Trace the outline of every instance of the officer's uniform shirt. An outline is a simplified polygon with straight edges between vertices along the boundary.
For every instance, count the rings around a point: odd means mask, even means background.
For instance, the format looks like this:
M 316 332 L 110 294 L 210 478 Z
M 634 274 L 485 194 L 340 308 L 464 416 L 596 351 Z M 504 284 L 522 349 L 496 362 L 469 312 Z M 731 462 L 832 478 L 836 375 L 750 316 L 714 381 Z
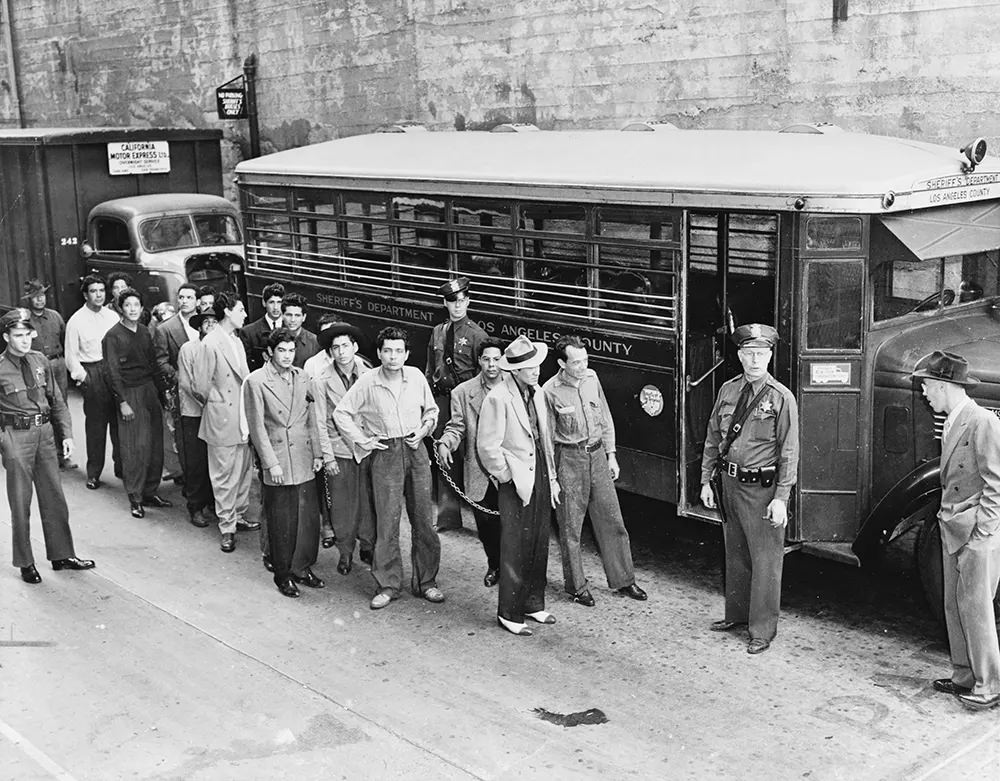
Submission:
M 769 374 L 751 384 L 750 401 L 766 384 L 767 390 L 746 419 L 742 430 L 730 447 L 726 459 L 744 469 L 777 466 L 774 498 L 787 501 L 796 479 L 799 453 L 797 435 L 797 410 L 793 393 Z M 730 428 L 737 403 L 747 380 L 741 375 L 728 381 L 721 387 L 709 421 L 703 454 L 701 483 L 708 484 L 717 459 L 720 445 Z
M 450 320 L 439 324 L 434 327 L 428 349 L 427 369 L 425 373 L 431 386 L 437 391 L 439 383 L 443 381 L 452 387 L 475 376 L 480 370 L 477 357 L 478 346 L 489 337 L 486 332 L 467 316 L 454 323 L 453 369 L 456 376 L 454 380 L 445 363 L 445 343 Z
M 57 435 L 61 439 L 71 438 L 72 426 L 70 414 L 61 393 L 55 392 L 56 384 L 52 369 L 47 359 L 41 352 L 31 351 L 22 357 L 14 356 L 8 348 L 0 356 L 0 414 L 27 416 L 49 413 Z M 22 370 L 22 361 L 26 362 L 33 383 L 27 383 Z
M 46 308 L 39 314 L 30 309 L 29 321 L 37 334 L 31 345 L 31 349 L 40 352 L 50 359 L 61 357 L 64 351 L 65 323 L 61 315 L 54 310 Z
M 615 430 L 609 407 L 597 374 L 594 370 L 588 368 L 585 375 L 579 382 L 561 370 L 542 386 L 550 414 L 550 419 L 555 421 L 553 428 L 553 440 L 558 445 L 592 445 L 602 442 L 608 455 L 615 452 Z

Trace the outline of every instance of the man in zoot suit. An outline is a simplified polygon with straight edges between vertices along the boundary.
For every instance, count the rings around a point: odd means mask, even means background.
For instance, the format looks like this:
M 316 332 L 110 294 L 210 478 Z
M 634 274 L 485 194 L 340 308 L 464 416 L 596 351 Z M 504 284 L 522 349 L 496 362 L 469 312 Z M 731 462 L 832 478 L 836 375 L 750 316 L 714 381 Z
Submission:
M 61 315 L 56 311 L 47 307 L 47 292 L 49 288 L 37 279 L 29 279 L 24 284 L 21 300 L 27 303 L 30 314 L 30 321 L 37 335 L 32 344 L 32 349 L 45 355 L 52 367 L 55 381 L 64 399 L 68 399 L 68 376 L 65 358 L 65 323 Z M 63 458 L 61 448 L 56 448 L 60 470 L 76 469 L 76 464 L 69 460 Z
M 438 290 L 448 314 L 448 320 L 435 326 L 428 345 L 425 373 L 441 413 L 433 436 L 434 440 L 441 436 L 450 410 L 450 394 L 456 386 L 473 378 L 479 372 L 478 357 L 479 346 L 487 337 L 486 332 L 468 316 L 470 280 L 464 276 L 443 283 Z M 435 475 L 434 492 L 437 509 L 436 525 L 439 531 L 462 528 L 461 507 L 457 496 L 434 465 L 433 470 Z M 458 453 L 460 461 L 464 458 L 464 448 L 460 445 Z
M 779 614 L 787 504 L 797 477 L 798 447 L 798 415 L 796 401 L 790 390 L 772 377 L 767 370 L 778 335 L 774 328 L 760 324 L 748 324 L 737 327 L 733 334 L 744 373 L 722 384 L 708 423 L 702 461 L 701 500 L 710 509 L 717 507 L 710 482 L 715 468 L 721 469 L 722 511 L 726 558 L 725 618 L 711 624 L 712 631 L 726 631 L 749 626 L 748 654 L 757 654 L 767 650 L 776 633 Z M 720 461 L 720 450 L 729 447 Z M 732 428 L 744 418 L 740 429 Z
M 284 286 L 279 283 L 273 283 L 268 285 L 263 289 L 261 299 L 264 306 L 264 313 L 261 318 L 247 325 L 240 330 L 240 336 L 244 344 L 249 368 L 251 372 L 263 367 L 268 359 L 266 342 L 269 334 L 283 325 L 281 306 L 285 291 Z
M 37 497 L 47 556 L 54 570 L 70 569 L 78 570 L 93 568 L 95 562 L 76 558 L 68 517 L 68 509 L 60 481 L 55 441 L 58 435 L 63 453 L 68 459 L 73 449 L 71 418 L 64 399 L 56 384 L 51 365 L 44 355 L 30 349 L 34 333 L 27 309 L 14 309 L 0 317 L 0 328 L 6 348 L 0 356 L 0 454 L 6 474 L 6 490 L 11 513 L 13 566 L 18 567 L 23 580 L 34 585 L 42 581 L 35 565 L 31 546 L 29 521 L 33 487 L 37 489 Z
M 951 677 L 933 681 L 935 690 L 955 695 L 971 710 L 986 710 L 1000 705 L 1000 644 L 997 637 L 994 599 L 1000 579 L 1000 419 L 968 397 L 967 389 L 979 383 L 970 373 L 964 356 L 937 350 L 918 361 L 912 376 L 922 383 L 922 392 L 935 412 L 947 414 L 941 435 L 941 503 L 938 517 L 942 547 L 944 606 L 953 671 Z
M 500 626 L 516 635 L 530 636 L 533 632 L 525 626 L 525 618 L 544 624 L 554 624 L 556 619 L 545 608 L 545 592 L 551 510 L 559 504 L 560 488 L 555 468 L 550 425 L 543 392 L 538 386 L 540 367 L 547 354 L 547 345 L 519 336 L 505 350 L 499 366 L 505 373 L 501 382 L 488 393 L 481 408 L 477 438 L 478 453 L 484 467 L 498 483 L 498 504 L 501 522 L 500 565 L 497 621 Z
M 299 597 L 296 582 L 314 588 L 323 588 L 325 583 L 310 570 L 317 559 L 319 544 L 319 511 L 314 483 L 315 473 L 322 467 L 323 458 L 310 380 L 304 372 L 293 365 L 296 350 L 295 337 L 288 329 L 282 328 L 270 332 L 267 342 L 271 358 L 262 368 L 250 373 L 243 387 L 243 400 L 250 439 L 258 454 L 263 475 L 263 498 L 269 544 L 269 556 L 274 569 L 274 583 L 285 597 Z
M 565 335 L 558 340 L 555 351 L 560 370 L 542 386 L 553 427 L 556 469 L 562 491 L 562 500 L 556 509 L 565 589 L 574 602 L 592 607 L 595 603 L 583 568 L 580 541 L 585 516 L 589 515 L 609 586 L 618 594 L 637 600 L 647 600 L 647 593 L 636 584 L 629 536 L 625 526 L 614 484 L 619 475 L 614 422 L 598 376 L 589 366 L 586 347 L 579 335 Z

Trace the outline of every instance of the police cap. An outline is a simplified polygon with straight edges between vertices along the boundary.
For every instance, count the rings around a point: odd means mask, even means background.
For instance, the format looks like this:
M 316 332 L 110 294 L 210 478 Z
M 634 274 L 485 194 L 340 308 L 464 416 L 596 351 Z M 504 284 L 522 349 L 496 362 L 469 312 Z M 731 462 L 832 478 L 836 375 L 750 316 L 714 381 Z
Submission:
M 470 280 L 466 277 L 459 277 L 442 284 L 438 289 L 438 293 L 448 301 L 454 301 L 458 300 L 460 294 L 467 293 L 470 285 Z
M 733 342 L 739 347 L 759 347 L 772 349 L 779 339 L 777 331 L 772 327 L 768 325 L 753 323 L 739 326 L 734 331 L 732 338 Z
M 6 333 L 18 327 L 22 327 L 30 331 L 34 330 L 34 326 L 30 323 L 30 312 L 25 308 L 18 307 L 6 312 L 0 319 L 0 333 Z

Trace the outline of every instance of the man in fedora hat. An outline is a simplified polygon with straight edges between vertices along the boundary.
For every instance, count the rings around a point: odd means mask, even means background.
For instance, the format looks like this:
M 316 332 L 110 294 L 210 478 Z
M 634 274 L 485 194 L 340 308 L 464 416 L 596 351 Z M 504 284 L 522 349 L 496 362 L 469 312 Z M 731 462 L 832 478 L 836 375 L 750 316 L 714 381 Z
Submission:
M 965 706 L 979 711 L 1000 705 L 1000 655 L 993 602 L 1000 579 L 1000 419 L 978 405 L 966 392 L 979 381 L 970 375 L 966 359 L 954 353 L 935 351 L 918 361 L 912 376 L 921 382 L 923 395 L 936 413 L 947 415 L 941 435 L 941 504 L 938 516 L 942 545 L 944 605 L 953 669 L 951 677 L 933 681 L 934 689 L 958 696 Z
M 35 277 L 24 282 L 22 300 L 28 304 L 29 320 L 35 331 L 36 335 L 32 342 L 31 349 L 43 354 L 49 361 L 57 387 L 66 400 L 68 391 L 68 374 L 64 354 L 65 332 L 65 322 L 60 314 L 47 306 L 47 292 L 50 288 Z M 57 448 L 58 463 L 61 470 L 75 469 L 76 465 L 72 460 L 65 458 L 61 450 Z
M 714 469 L 721 470 L 721 498 L 726 561 L 725 618 L 711 624 L 711 630 L 723 632 L 747 626 L 749 630 L 748 654 L 758 654 L 767 650 L 776 634 L 779 613 L 787 503 L 797 476 L 798 448 L 798 411 L 793 393 L 769 374 L 768 367 L 779 334 L 771 326 L 755 323 L 738 326 L 732 335 L 744 373 L 722 385 L 709 419 L 702 459 L 701 500 L 711 510 L 717 506 L 711 483 Z
M 538 386 L 540 368 L 547 354 L 547 344 L 532 341 L 521 335 L 504 350 L 499 366 L 505 372 L 502 382 L 490 390 L 482 404 L 477 439 L 478 454 L 485 469 L 498 483 L 498 503 L 501 521 L 500 570 L 497 619 L 500 626 L 517 635 L 526 636 L 533 634 L 525 625 L 526 617 L 543 624 L 555 624 L 555 618 L 545 610 L 544 596 L 548 555 L 549 522 L 552 508 L 558 504 L 560 491 L 555 465 L 551 429 L 543 393 Z
M 370 460 L 365 458 L 368 453 L 340 433 L 333 416 L 339 402 L 351 387 L 371 369 L 357 353 L 361 332 L 354 326 L 345 322 L 332 322 L 322 326 L 317 336 L 321 351 L 307 361 L 304 369 L 312 382 L 330 506 L 325 508 L 325 546 L 329 548 L 326 539 L 332 539 L 339 549 L 338 573 L 345 575 L 350 574 L 356 541 L 360 541 L 360 559 L 371 564 L 375 533 L 374 512 L 372 506 Z
M 471 379 L 478 373 L 478 348 L 488 337 L 485 331 L 475 322 L 468 317 L 470 280 L 466 277 L 459 277 L 445 282 L 438 288 L 448 315 L 448 320 L 435 326 L 428 344 L 426 374 L 441 413 L 433 436 L 435 440 L 441 436 L 449 417 L 451 392 L 458 385 Z M 458 498 L 442 475 L 435 469 L 435 497 L 437 505 L 437 527 L 440 531 L 462 528 L 461 507 Z M 464 461 L 464 445 L 459 445 L 459 463 Z M 460 482 L 463 476 L 455 475 Z

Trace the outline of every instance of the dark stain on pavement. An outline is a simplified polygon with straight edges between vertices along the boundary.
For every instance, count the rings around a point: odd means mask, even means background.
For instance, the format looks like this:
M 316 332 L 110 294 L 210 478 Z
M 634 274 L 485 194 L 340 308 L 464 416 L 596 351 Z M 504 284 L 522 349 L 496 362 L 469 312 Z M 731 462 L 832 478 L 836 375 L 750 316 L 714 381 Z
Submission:
M 569 714 L 562 714 L 551 712 L 543 708 L 536 708 L 532 710 L 539 719 L 565 727 L 573 727 L 581 725 L 593 725 L 606 723 L 610 720 L 603 711 L 597 708 L 592 708 L 582 711 Z

